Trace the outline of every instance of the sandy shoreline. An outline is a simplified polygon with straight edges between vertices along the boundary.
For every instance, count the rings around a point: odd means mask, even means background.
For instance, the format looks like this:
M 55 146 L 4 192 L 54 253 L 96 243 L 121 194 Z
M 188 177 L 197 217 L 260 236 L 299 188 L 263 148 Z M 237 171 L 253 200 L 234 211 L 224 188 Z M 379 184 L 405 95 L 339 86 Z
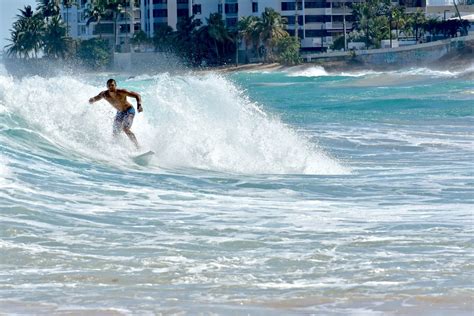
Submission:
M 297 70 L 302 71 L 316 67 L 320 67 L 329 73 L 353 72 L 366 71 L 393 71 L 414 68 L 427 68 L 435 70 L 460 72 L 468 69 L 474 67 L 474 61 L 470 53 L 454 53 L 445 56 L 434 63 L 420 65 L 414 64 L 409 66 L 383 65 L 375 65 L 359 63 L 354 61 L 324 61 L 307 63 L 303 63 L 298 65 L 292 66 L 283 65 L 278 63 L 258 63 L 237 65 L 230 65 L 194 70 L 197 72 L 214 72 L 223 73 L 246 72 L 260 72 Z
M 293 70 L 302 71 L 316 67 L 322 67 L 326 72 L 331 73 L 370 71 L 394 71 L 413 68 L 428 68 L 434 70 L 443 71 L 462 72 L 474 67 L 474 61 L 472 57 L 474 52 L 474 45 L 471 41 L 466 43 L 465 47 L 461 49 L 453 50 L 437 60 L 429 63 L 412 63 L 408 65 L 400 65 L 395 63 L 391 64 L 377 64 L 365 63 L 359 60 L 346 57 L 330 59 L 321 59 L 317 61 L 304 63 L 298 65 L 292 66 L 283 65 L 278 63 L 258 63 L 234 65 L 236 64 L 214 67 L 194 69 L 197 72 L 211 72 L 228 73 L 237 72 L 284 71 Z

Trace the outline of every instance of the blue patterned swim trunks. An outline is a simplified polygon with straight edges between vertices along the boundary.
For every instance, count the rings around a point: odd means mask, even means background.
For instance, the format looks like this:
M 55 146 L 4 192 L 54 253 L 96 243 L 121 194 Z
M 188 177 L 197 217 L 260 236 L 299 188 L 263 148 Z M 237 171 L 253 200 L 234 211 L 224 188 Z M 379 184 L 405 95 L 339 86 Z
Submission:
M 121 132 L 124 128 L 131 128 L 135 114 L 135 110 L 132 106 L 127 109 L 128 110 L 122 111 L 118 111 L 115 117 L 113 125 L 113 134 L 116 135 Z

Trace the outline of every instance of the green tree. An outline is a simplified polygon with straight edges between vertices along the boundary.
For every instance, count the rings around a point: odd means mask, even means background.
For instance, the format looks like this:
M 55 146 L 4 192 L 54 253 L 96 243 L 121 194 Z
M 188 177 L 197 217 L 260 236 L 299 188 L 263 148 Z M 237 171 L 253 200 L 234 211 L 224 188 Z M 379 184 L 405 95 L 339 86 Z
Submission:
M 209 18 L 206 18 L 207 24 L 208 25 L 204 26 L 213 42 L 214 51 L 216 55 L 216 59 L 219 61 L 221 56 L 219 46 L 220 44 L 222 53 L 225 53 L 225 48 L 224 44 L 228 41 L 233 41 L 229 34 L 226 28 L 223 20 L 221 14 L 217 13 L 212 13 Z
M 367 1 L 353 5 L 353 14 L 355 18 L 355 22 L 354 25 L 356 30 L 361 31 L 365 34 L 365 40 L 367 48 L 380 46 L 380 41 L 385 38 L 390 37 L 390 23 L 389 19 L 391 15 L 388 13 L 390 9 L 390 0 L 367 0 Z
M 253 16 L 247 16 L 241 18 L 238 23 L 237 27 L 238 33 L 238 38 L 244 42 L 245 48 L 245 52 L 246 56 L 249 45 L 254 51 L 258 45 L 259 35 L 256 31 L 256 25 L 260 18 Z
M 132 39 L 131 38 L 131 43 L 140 47 L 140 50 L 142 45 L 147 44 L 151 41 L 150 40 L 147 35 L 143 30 L 141 30 L 139 31 L 134 33 Z
M 42 36 L 44 29 L 44 22 L 40 15 L 34 13 L 31 6 L 25 6 L 24 9 L 19 9 L 20 13 L 17 17 L 17 21 L 13 23 L 13 28 L 11 31 L 11 44 L 6 46 L 7 48 L 7 53 L 9 56 L 29 58 L 32 52 L 36 58 L 38 53 L 41 49 L 42 45 Z
M 259 34 L 266 51 L 265 56 L 265 60 L 273 60 L 273 47 L 277 40 L 288 35 L 288 32 L 284 29 L 286 29 L 286 22 L 278 12 L 271 8 L 265 8 L 265 10 L 262 14 L 260 19 L 256 23 L 256 30 Z
M 430 35 L 435 36 L 440 32 L 439 24 L 440 25 L 438 18 L 430 18 L 426 20 L 422 27 L 423 27 L 423 30 L 430 33 Z M 410 32 L 411 30 L 411 24 L 410 26 Z
M 423 35 L 421 31 L 423 31 L 423 26 L 426 22 L 426 18 L 425 14 L 421 9 L 417 9 L 415 13 L 409 15 L 409 24 L 412 30 L 416 40 L 418 41 L 418 38 Z
M 169 52 L 171 50 L 171 46 L 173 34 L 173 30 L 170 26 L 166 24 L 161 24 L 163 25 L 160 25 L 155 29 L 153 39 L 152 37 L 152 42 L 154 46 L 155 51 L 165 52 Z
M 301 63 L 301 58 L 299 53 L 300 47 L 300 40 L 296 37 L 287 35 L 283 37 L 276 39 L 274 44 L 277 56 L 277 60 L 281 63 L 288 65 L 295 65 Z
M 106 17 L 107 12 L 106 7 L 106 0 L 92 0 L 92 2 L 88 4 L 84 12 L 85 12 L 85 17 L 87 18 L 86 25 L 87 26 L 91 25 L 89 23 L 96 22 L 98 28 L 100 24 L 102 19 L 102 18 Z M 99 32 L 99 37 L 102 38 L 102 32 Z
M 43 48 L 44 52 L 48 57 L 53 58 L 64 58 L 68 51 L 68 43 L 66 37 L 66 28 L 64 24 L 61 20 L 59 16 L 53 16 L 46 28 L 43 37 Z
M 118 39 L 117 22 L 120 15 L 120 14 L 124 14 L 126 13 L 125 6 L 125 0 L 107 0 L 105 8 L 106 8 L 105 13 L 112 17 L 112 19 L 114 27 L 114 50 L 116 50 L 118 43 L 117 44 Z
M 93 69 L 100 69 L 104 67 L 110 63 L 111 57 L 108 47 L 107 41 L 102 39 L 93 38 L 93 39 L 82 41 L 80 43 L 77 51 L 77 55 L 78 59 L 82 62 L 82 64 Z
M 338 36 L 333 42 L 330 47 L 333 50 L 340 50 L 344 49 L 345 42 L 344 40 L 344 36 Z
M 51 18 L 55 16 L 58 16 L 60 12 L 59 4 L 59 0 L 37 0 L 38 5 L 36 9 L 41 16 L 46 19 L 47 22 L 49 22 L 49 18 Z
M 393 10 L 392 20 L 394 28 L 395 28 L 397 40 L 399 37 L 399 30 L 404 29 L 407 22 L 406 8 L 403 6 L 396 5 Z
M 183 17 L 179 19 L 176 25 L 176 31 L 171 35 L 172 47 L 173 52 L 178 56 L 186 60 L 187 61 L 195 64 L 200 62 L 199 57 L 196 53 L 197 37 L 197 31 L 201 24 L 200 20 L 194 19 L 194 15 L 190 17 Z

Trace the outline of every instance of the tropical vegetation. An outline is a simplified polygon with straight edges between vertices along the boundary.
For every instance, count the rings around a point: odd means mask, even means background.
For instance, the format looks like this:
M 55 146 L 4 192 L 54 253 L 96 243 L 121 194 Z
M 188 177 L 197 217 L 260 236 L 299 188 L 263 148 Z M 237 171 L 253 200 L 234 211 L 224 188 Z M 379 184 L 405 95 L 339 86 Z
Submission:
M 85 40 L 80 42 L 77 51 L 77 56 L 81 64 L 92 69 L 102 69 L 110 63 L 111 59 L 111 55 L 109 50 L 109 46 L 106 40 L 98 38 L 92 38 L 94 39 Z
M 272 9 L 266 8 L 261 17 L 242 17 L 235 27 L 227 28 L 221 14 L 212 12 L 204 25 L 192 16 L 181 18 L 176 25 L 176 31 L 167 25 L 163 25 L 156 28 L 152 39 L 145 39 L 142 34 L 134 37 L 133 43 L 138 46 L 151 42 L 157 52 L 172 53 L 182 58 L 193 65 L 217 65 L 237 62 L 238 56 L 237 52 L 241 44 L 245 53 L 241 58 L 246 62 L 253 58 L 260 59 L 270 62 L 275 61 L 294 64 L 299 62 L 299 40 L 290 37 L 286 29 L 286 22 L 282 16 Z
M 395 4 L 389 0 L 366 0 L 368 1 L 353 4 L 354 30 L 348 36 L 350 40 L 364 42 L 367 48 L 379 48 L 383 39 L 395 39 L 411 37 L 417 42 L 427 31 L 432 35 L 443 34 L 444 37 L 453 37 L 460 33 L 462 34 L 468 22 L 464 20 L 456 19 L 445 20 L 441 21 L 437 19 L 427 19 L 423 10 L 418 10 L 413 13 L 406 12 L 405 7 Z M 332 48 L 337 49 L 343 48 L 344 42 L 341 38 L 334 41 Z
M 175 55 L 192 65 L 218 65 L 253 61 L 278 62 L 286 64 L 296 64 L 300 62 L 300 39 L 296 36 L 290 36 L 286 29 L 287 23 L 286 19 L 273 9 L 267 7 L 260 16 L 243 17 L 232 26 L 227 26 L 220 13 L 211 13 L 204 24 L 193 16 L 180 18 L 174 31 L 169 25 L 158 25 L 154 31 L 154 36 L 149 39 L 144 31 L 135 32 L 131 40 L 134 50 L 141 51 L 153 47 L 156 52 Z M 27 60 L 41 56 L 50 59 L 63 59 L 74 60 L 84 65 L 95 68 L 104 67 L 110 62 L 112 53 L 120 49 L 117 44 L 118 18 L 130 16 L 125 0 L 91 0 L 85 11 L 87 25 L 94 22 L 94 33 L 98 38 L 86 41 L 74 40 L 69 37 L 67 19 L 65 24 L 60 15 L 60 3 L 68 11 L 78 0 L 37 0 L 36 12 L 30 5 L 20 9 L 11 31 L 10 44 L 6 46 L 7 56 Z M 422 11 L 407 13 L 404 8 L 388 0 L 368 0 L 364 2 L 354 3 L 352 8 L 354 20 L 352 30 L 346 37 L 342 36 L 334 40 L 332 49 L 341 49 L 349 41 L 364 42 L 367 48 L 380 48 L 382 39 L 395 39 L 411 37 L 417 41 L 428 31 L 433 37 L 453 37 L 466 28 L 468 22 L 455 19 L 441 21 L 434 19 L 427 19 Z M 102 35 L 106 32 L 114 35 L 113 41 L 104 40 Z

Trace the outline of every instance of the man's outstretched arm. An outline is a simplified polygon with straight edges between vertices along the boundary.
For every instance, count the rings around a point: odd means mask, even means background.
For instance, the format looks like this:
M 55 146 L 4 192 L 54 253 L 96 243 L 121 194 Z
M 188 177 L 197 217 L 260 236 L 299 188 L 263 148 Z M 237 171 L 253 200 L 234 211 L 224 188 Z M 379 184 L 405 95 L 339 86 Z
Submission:
M 91 104 L 102 99 L 103 97 L 103 92 L 102 92 L 96 96 L 89 99 L 89 103 Z

